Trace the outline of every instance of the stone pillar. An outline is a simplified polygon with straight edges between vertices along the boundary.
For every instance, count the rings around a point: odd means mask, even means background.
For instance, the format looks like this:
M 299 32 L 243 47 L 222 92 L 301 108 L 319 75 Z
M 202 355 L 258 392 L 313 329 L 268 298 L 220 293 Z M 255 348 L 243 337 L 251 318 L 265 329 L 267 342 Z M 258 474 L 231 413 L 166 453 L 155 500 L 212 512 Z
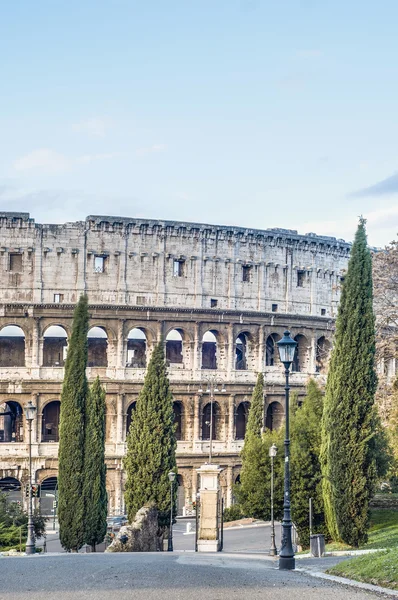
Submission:
M 219 528 L 220 520 L 220 485 L 219 481 L 221 469 L 218 465 L 212 465 L 206 464 L 197 470 L 200 476 L 200 509 L 199 532 L 197 542 L 198 552 L 216 552 L 220 550 Z
M 196 373 L 201 370 L 201 350 L 202 346 L 201 341 L 199 338 L 199 324 L 195 323 L 194 337 L 193 356 L 193 369 L 195 373 Z
M 196 442 L 200 440 L 200 395 L 196 394 L 194 400 L 194 408 L 193 429 L 193 441 Z
M 233 441 L 235 437 L 234 435 L 235 421 L 235 397 L 236 396 L 232 395 L 229 397 L 228 408 L 228 434 L 227 438 L 229 443 Z
M 228 508 L 232 506 L 232 499 L 233 477 L 233 470 L 231 466 L 227 466 L 226 480 L 227 484 L 226 501 L 226 507 Z
M 125 321 L 121 319 L 118 323 L 117 344 L 117 353 L 116 368 L 124 368 L 126 364 L 126 358 L 125 358 L 127 342 L 124 338 L 124 327 Z
M 40 441 L 39 435 L 39 431 L 41 431 L 40 425 L 41 421 L 41 410 L 39 410 L 39 397 L 40 397 L 39 393 L 32 393 L 32 397 L 31 399 L 32 403 L 36 408 L 36 413 L 35 417 L 32 422 L 32 443 L 36 443 Z M 24 442 L 28 443 L 28 428 L 26 425 L 26 434 L 24 438 Z
M 263 373 L 264 372 L 265 364 L 265 326 L 261 326 L 260 325 L 259 330 L 258 358 L 258 362 L 257 371 Z
M 317 337 L 316 332 L 313 332 L 313 334 L 311 338 L 311 344 L 310 355 L 308 372 L 312 374 L 316 373 L 316 357 Z
M 123 424 L 124 416 L 124 394 L 118 394 L 117 399 L 117 408 L 116 412 L 117 416 L 116 431 L 116 444 L 120 444 L 124 442 L 123 430 L 124 430 Z
M 34 320 L 32 334 L 32 338 L 31 361 L 31 367 L 36 368 L 40 366 L 39 359 L 39 349 L 40 327 L 40 318 L 35 317 Z
M 227 362 L 227 375 L 229 379 L 231 375 L 231 371 L 235 369 L 234 358 L 235 345 L 234 334 L 234 327 L 231 323 L 228 327 L 228 342 L 227 353 L 228 357 Z

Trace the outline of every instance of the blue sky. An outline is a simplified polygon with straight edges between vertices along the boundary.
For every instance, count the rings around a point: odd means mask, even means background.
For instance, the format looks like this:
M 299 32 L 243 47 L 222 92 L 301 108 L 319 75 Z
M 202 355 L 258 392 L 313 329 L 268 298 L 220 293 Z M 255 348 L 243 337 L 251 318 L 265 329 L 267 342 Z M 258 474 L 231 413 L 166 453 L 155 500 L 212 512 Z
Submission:
M 82 219 L 90 213 L 227 224 L 259 228 L 282 227 L 352 239 L 359 214 L 367 216 L 370 244 L 381 246 L 398 236 L 398 43 L 397 38 L 398 4 L 397 0 L 337 0 L 329 3 L 316 0 L 106 0 L 14 0 L 0 2 L 0 210 L 28 211 L 39 222 L 62 222 Z

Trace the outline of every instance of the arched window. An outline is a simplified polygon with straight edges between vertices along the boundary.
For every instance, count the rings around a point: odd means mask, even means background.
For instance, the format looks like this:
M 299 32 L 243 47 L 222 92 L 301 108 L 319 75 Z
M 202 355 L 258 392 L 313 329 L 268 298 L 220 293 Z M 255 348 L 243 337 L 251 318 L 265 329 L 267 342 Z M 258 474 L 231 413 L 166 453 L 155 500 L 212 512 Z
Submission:
M 279 359 L 278 352 L 276 344 L 280 337 L 276 334 L 272 334 L 267 337 L 266 344 L 266 366 L 274 366 L 278 363 Z
M 202 369 L 217 369 L 217 339 L 212 331 L 207 331 L 204 335 L 202 339 Z
M 92 327 L 88 333 L 88 367 L 108 367 L 107 350 L 108 341 L 105 329 L 101 327 Z
M 245 436 L 250 406 L 250 402 L 244 401 L 239 404 L 236 410 L 236 415 L 235 438 L 237 440 L 243 440 Z
M 168 333 L 166 340 L 166 360 L 168 364 L 183 364 L 183 341 L 182 334 L 181 330 L 175 329 Z
M 173 402 L 174 422 L 176 427 L 175 432 L 176 440 L 180 441 L 184 439 L 184 434 L 183 411 L 183 406 L 181 402 L 175 401 L 177 402 Z
M 43 338 L 43 366 L 56 367 L 60 366 L 60 367 L 64 366 L 67 352 L 67 333 L 63 327 L 57 325 L 55 326 L 50 326 L 45 332 Z
M 40 507 L 41 513 L 45 516 L 53 516 L 57 509 L 54 507 L 54 503 L 58 498 L 58 484 L 57 477 L 53 476 L 45 479 L 41 482 L 41 494 Z
M 19 403 L 14 401 L 9 401 L 4 403 L 0 404 L 0 442 L 10 443 L 11 442 L 23 442 L 23 412 Z
M 267 407 L 266 418 L 266 428 L 272 431 L 279 429 L 282 424 L 284 416 L 284 411 L 282 406 L 279 402 L 275 401 L 270 403 L 271 404 Z
M 235 370 L 247 370 L 247 338 L 246 334 L 242 333 L 236 338 L 235 353 L 236 356 L 235 361 Z
M 295 351 L 295 354 L 292 365 L 292 372 L 304 372 L 308 371 L 309 363 L 309 355 L 310 349 L 307 338 L 303 335 L 299 334 L 294 339 L 298 344 Z
M 146 336 L 143 330 L 139 328 L 135 328 L 130 331 L 128 335 L 127 346 L 127 362 L 126 367 L 139 368 L 146 368 L 146 357 L 147 341 Z
M 20 327 L 14 325 L 10 325 L 1 329 L 0 334 L 0 367 L 21 367 L 25 366 L 25 335 L 23 331 Z
M 59 432 L 60 410 L 60 401 L 55 400 L 46 404 L 43 410 L 42 419 L 42 442 L 59 442 Z
M 202 440 L 210 440 L 210 431 L 211 403 L 209 403 L 204 406 L 202 416 Z M 212 414 L 213 412 L 212 427 L 212 440 L 218 440 L 220 436 L 220 407 L 217 402 L 213 402 L 213 407 Z
M 330 353 L 332 346 L 329 340 L 323 336 L 318 339 L 316 349 L 316 373 L 326 373 Z
M 15 502 L 22 503 L 22 490 L 21 483 L 18 479 L 11 477 L 8 477 L 0 479 L 0 492 L 6 494 L 7 498 L 7 502 L 12 503 L 10 502 Z
M 134 413 L 136 409 L 136 400 L 129 405 L 129 406 L 127 410 L 126 419 L 126 435 L 128 435 L 131 423 L 133 419 Z

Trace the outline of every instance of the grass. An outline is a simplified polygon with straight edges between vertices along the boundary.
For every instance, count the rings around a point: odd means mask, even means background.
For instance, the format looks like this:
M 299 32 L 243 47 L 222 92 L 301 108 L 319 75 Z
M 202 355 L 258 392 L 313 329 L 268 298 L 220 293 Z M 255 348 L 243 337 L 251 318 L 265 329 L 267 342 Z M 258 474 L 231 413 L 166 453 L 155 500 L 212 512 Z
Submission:
M 345 577 L 363 582 L 390 588 L 398 591 L 398 549 L 388 549 L 388 550 L 361 556 L 340 563 L 327 571 L 329 574 Z
M 368 542 L 360 547 L 360 549 L 375 549 L 394 548 L 398 547 L 398 511 L 385 509 L 373 509 L 371 512 L 371 519 Z M 344 550 L 350 550 L 353 548 L 343 543 L 333 542 L 326 545 L 326 552 Z

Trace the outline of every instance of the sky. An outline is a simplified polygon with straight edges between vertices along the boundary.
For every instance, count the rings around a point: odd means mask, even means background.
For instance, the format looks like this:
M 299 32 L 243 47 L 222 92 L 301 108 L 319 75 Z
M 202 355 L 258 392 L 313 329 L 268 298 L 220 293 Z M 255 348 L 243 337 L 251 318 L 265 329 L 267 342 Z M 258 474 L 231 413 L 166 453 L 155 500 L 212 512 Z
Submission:
M 396 31 L 398 4 L 397 0 L 336 0 L 329 2 L 306 0 L 0 0 L 0 211 L 28 211 L 37 222 L 54 223 L 81 220 L 90 214 L 173 220 L 231 225 L 261 229 L 280 227 L 352 240 L 360 214 L 366 217 L 370 245 L 383 246 L 398 237 L 398 42 Z

